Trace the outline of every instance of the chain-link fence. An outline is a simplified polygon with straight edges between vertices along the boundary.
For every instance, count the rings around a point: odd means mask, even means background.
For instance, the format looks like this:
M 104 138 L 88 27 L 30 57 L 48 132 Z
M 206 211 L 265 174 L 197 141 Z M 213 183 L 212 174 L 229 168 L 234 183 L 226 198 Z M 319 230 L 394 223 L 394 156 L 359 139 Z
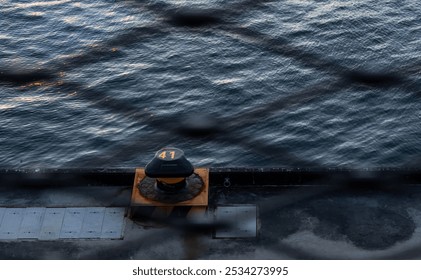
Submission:
M 297 105 L 313 102 L 323 97 L 328 97 L 346 89 L 354 89 L 363 90 L 367 88 L 387 89 L 394 88 L 402 89 L 416 97 L 419 93 L 418 77 L 420 68 L 418 62 L 385 71 L 374 71 L 349 67 L 340 62 L 297 47 L 287 39 L 277 36 L 271 36 L 238 23 L 243 14 L 263 9 L 267 3 L 272 1 L 258 0 L 230 3 L 220 8 L 206 9 L 188 9 L 157 1 L 119 1 L 122 5 L 126 5 L 140 12 L 147 11 L 155 15 L 158 20 L 154 25 L 136 27 L 121 31 L 114 37 L 106 39 L 90 50 L 79 55 L 55 61 L 44 69 L 0 69 L 0 86 L 5 87 L 16 88 L 24 86 L 50 87 L 58 91 L 77 94 L 79 98 L 84 100 L 91 105 L 111 112 L 130 121 L 137 122 L 141 120 L 142 124 L 158 131 L 147 143 L 142 143 L 138 134 L 126 139 L 102 156 L 89 156 L 68 162 L 64 167 L 77 165 L 92 166 L 118 158 L 126 158 L 133 155 L 133 151 L 150 149 L 150 143 L 159 143 L 159 139 L 171 139 L 179 137 L 201 141 L 221 142 L 225 145 L 237 145 L 262 155 L 271 156 L 275 154 L 289 162 L 291 167 L 318 167 L 317 163 L 298 157 L 279 145 L 273 145 L 249 135 L 239 132 L 239 130 L 280 111 L 287 110 Z M 206 115 L 183 116 L 179 115 L 163 116 L 154 116 L 136 106 L 121 100 L 103 90 L 99 90 L 74 81 L 66 81 L 61 78 L 61 73 L 108 60 L 112 60 L 120 55 L 119 48 L 134 45 L 139 42 L 165 36 L 178 29 L 187 30 L 193 33 L 210 32 L 230 37 L 270 53 L 288 58 L 306 67 L 329 74 L 333 79 L 325 80 L 287 96 L 280 97 L 251 110 L 219 118 Z M 334 186 L 319 191 L 308 193 L 293 201 L 283 201 L 282 197 L 277 197 L 265 202 L 265 206 L 261 211 L 262 215 L 300 201 L 307 199 L 361 182 L 380 185 L 380 189 L 389 188 L 391 182 L 400 187 L 399 178 L 386 182 L 374 173 L 368 173 L 361 177 L 357 174 L 352 174 L 348 177 L 320 184 Z M 186 224 L 181 221 L 164 220 L 171 226 L 186 233 L 206 231 L 218 225 L 212 223 L 204 225 Z M 312 252 L 299 252 L 284 243 L 272 249 L 297 258 L 324 258 Z M 398 256 L 386 256 L 386 258 L 419 257 L 419 248 L 413 248 L 411 252 L 403 252 Z M 128 257 L 142 243 L 137 240 L 133 243 L 127 244 Z M 159 235 L 152 233 L 153 237 L 159 239 Z

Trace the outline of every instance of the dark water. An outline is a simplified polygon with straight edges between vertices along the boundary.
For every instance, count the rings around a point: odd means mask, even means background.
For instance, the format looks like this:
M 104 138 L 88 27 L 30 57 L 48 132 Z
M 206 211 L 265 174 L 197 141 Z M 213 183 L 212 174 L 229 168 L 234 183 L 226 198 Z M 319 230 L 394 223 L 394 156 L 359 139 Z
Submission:
M 421 154 L 420 98 L 417 93 L 421 62 L 421 5 L 416 1 L 270 1 L 260 6 L 244 6 L 242 12 L 228 16 L 230 24 L 222 26 L 182 27 L 167 24 L 157 9 L 150 9 L 129 1 L 94 0 L 86 1 L 27 1 L 1 0 L 0 7 L 0 69 L 19 72 L 47 68 L 60 78 L 28 84 L 0 83 L 0 166 L 19 168 L 44 167 L 131 167 L 144 165 L 160 147 L 172 145 L 182 148 L 194 164 L 212 166 L 300 166 L 299 159 L 316 166 L 351 167 L 415 166 Z M 322 90 L 341 77 L 344 68 L 380 72 L 396 71 L 408 80 L 392 86 L 370 86 L 349 81 L 326 95 Z M 209 135 L 193 137 L 178 133 L 179 123 L 189 117 L 193 120 L 204 114 L 226 130 Z M 234 1 L 173 1 L 165 1 L 171 7 L 193 7 L 204 9 L 225 7 Z M 279 51 L 269 42 L 232 31 L 233 26 L 257 32 L 287 44 L 289 49 Z M 290 98 L 305 90 L 321 93 L 308 101 L 304 95 L 296 100 Z M 281 99 L 275 108 L 263 109 L 258 118 L 252 118 L 249 113 Z M 331 61 L 328 66 L 319 61 Z

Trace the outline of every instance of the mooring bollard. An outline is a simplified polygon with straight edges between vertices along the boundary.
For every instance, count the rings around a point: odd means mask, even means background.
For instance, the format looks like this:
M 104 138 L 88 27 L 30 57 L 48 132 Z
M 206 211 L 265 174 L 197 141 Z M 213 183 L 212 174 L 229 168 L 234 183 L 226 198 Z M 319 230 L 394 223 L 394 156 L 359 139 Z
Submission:
M 194 168 L 192 164 L 186 158 L 183 151 L 177 148 L 171 147 L 167 147 L 156 152 L 154 158 L 143 168 L 137 168 L 133 187 L 130 211 L 130 217 L 134 220 L 138 220 L 143 218 L 187 217 L 191 215 L 205 214 L 208 205 L 209 169 L 205 168 Z

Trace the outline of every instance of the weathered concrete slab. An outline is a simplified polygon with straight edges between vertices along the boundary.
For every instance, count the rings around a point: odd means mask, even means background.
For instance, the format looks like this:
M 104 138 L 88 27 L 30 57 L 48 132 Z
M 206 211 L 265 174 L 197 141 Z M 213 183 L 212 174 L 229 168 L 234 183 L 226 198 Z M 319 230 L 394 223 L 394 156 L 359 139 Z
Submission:
M 83 207 L 61 208 L 50 208 L 31 207 L 27 208 L 0 208 L 0 241 L 39 240 L 48 241 L 74 239 L 118 239 L 123 238 L 124 230 L 125 208 L 114 207 L 110 208 L 102 207 Z

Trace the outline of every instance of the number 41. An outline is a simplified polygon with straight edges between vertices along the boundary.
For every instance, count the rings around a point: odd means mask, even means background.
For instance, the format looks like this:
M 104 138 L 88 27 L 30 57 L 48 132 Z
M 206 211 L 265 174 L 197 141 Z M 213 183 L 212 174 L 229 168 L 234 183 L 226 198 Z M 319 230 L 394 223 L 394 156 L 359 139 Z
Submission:
M 165 159 L 167 156 L 167 151 L 162 151 L 164 152 L 160 153 L 158 157 L 163 158 L 161 159 Z M 169 152 L 170 154 L 171 159 L 174 159 L 175 157 L 175 151 L 171 151 Z

